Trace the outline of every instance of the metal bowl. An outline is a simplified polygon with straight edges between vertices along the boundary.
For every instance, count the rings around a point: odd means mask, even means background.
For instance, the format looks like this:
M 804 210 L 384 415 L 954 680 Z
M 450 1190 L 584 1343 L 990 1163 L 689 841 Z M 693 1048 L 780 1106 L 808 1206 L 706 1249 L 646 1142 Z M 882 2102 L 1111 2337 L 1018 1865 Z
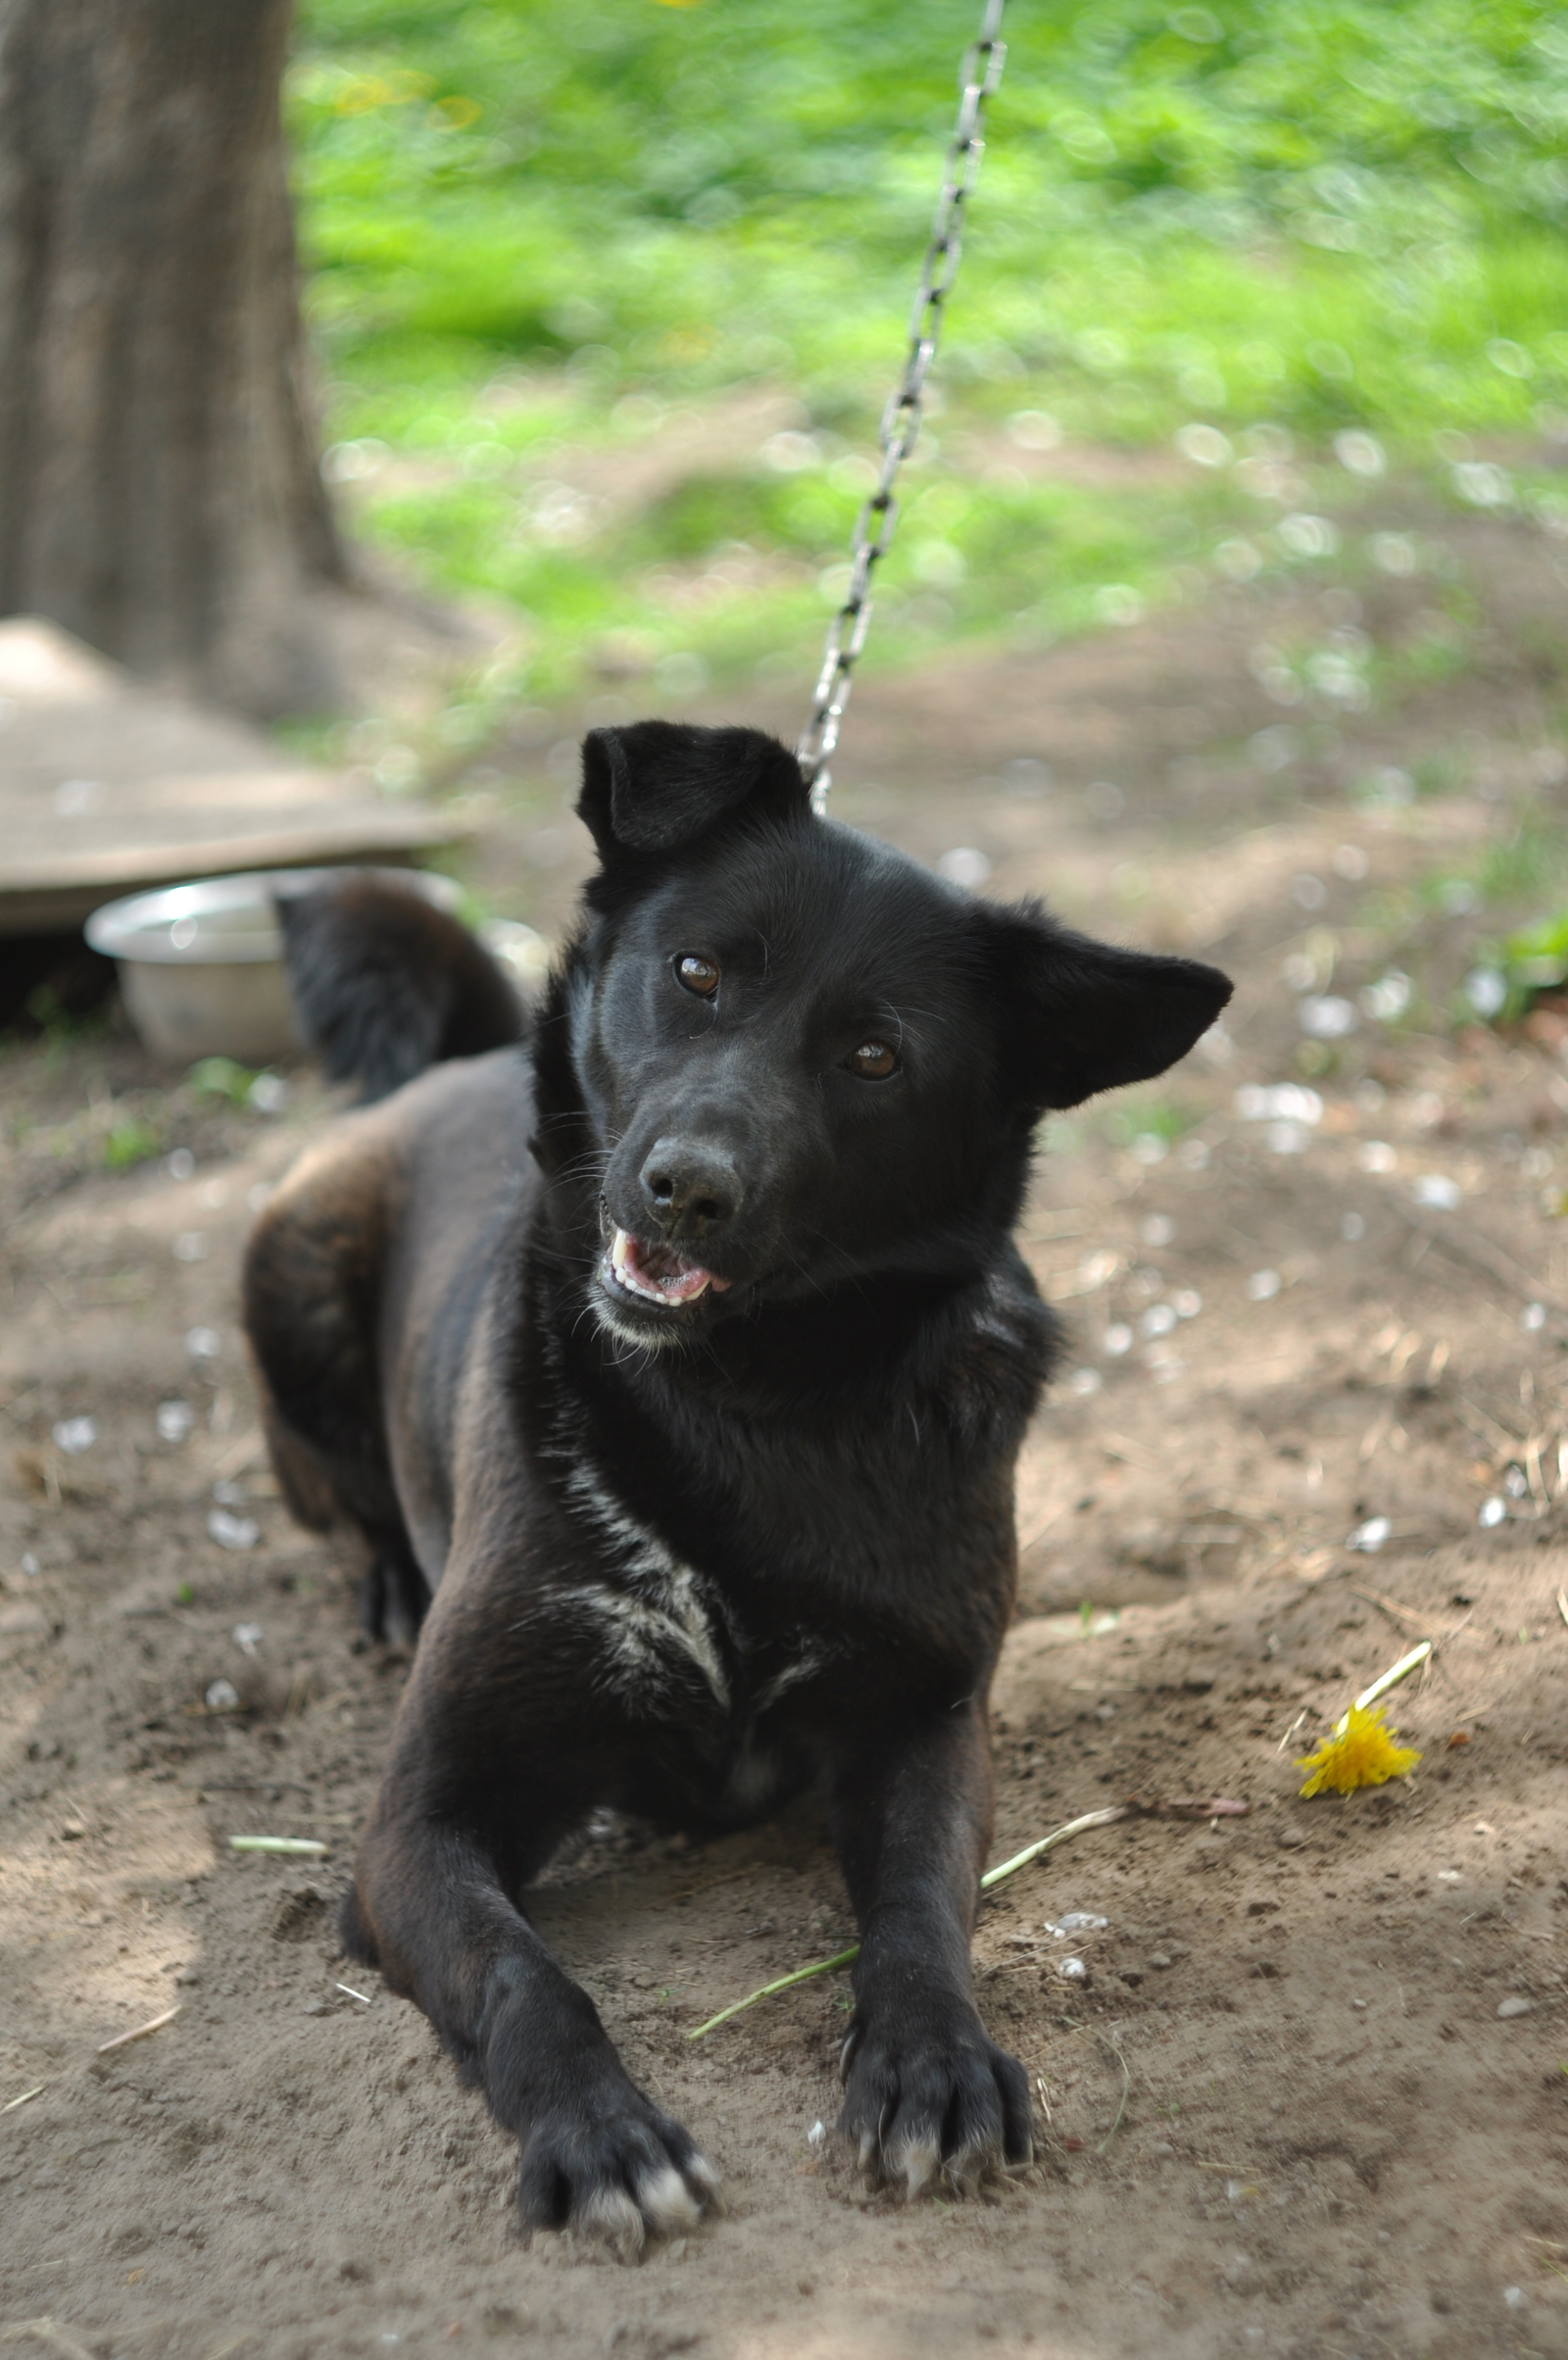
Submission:
M 350 871 L 341 866 L 275 870 L 206 879 L 122 898 L 97 910 L 83 929 L 91 948 L 117 959 L 121 990 L 135 1031 L 150 1054 L 173 1063 L 189 1063 L 205 1056 L 222 1055 L 248 1066 L 264 1065 L 302 1046 L 289 995 L 273 895 L 295 896 L 351 873 L 373 876 L 451 910 L 462 897 L 454 880 L 429 872 L 380 866 Z

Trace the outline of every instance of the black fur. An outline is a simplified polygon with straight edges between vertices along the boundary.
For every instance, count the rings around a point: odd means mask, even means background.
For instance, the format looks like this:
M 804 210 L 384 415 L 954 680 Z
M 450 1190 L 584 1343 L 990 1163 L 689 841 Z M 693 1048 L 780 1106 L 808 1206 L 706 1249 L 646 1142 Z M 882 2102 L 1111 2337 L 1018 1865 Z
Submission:
M 285 944 L 289 983 L 300 1030 L 331 1080 L 357 1082 L 363 1103 L 382 1099 L 440 1059 L 468 1057 L 517 1041 L 523 1028 L 520 1006 L 511 984 L 480 945 L 458 921 L 416 893 L 349 869 L 342 876 L 301 895 L 277 894 L 274 899 Z
M 883 846 L 813 817 L 793 758 L 758 734 L 646 724 L 587 740 L 581 808 L 601 855 L 580 932 L 559 963 L 530 1047 L 440 1065 L 384 1105 L 344 1118 L 269 1204 L 249 1251 L 245 1302 L 285 1492 L 316 1522 L 323 1495 L 433 1595 L 345 1924 L 358 1952 L 417 2002 L 521 2145 L 521 2219 L 602 2235 L 625 2251 L 703 2209 L 713 2178 L 687 2136 L 629 2082 L 589 2000 L 547 1953 L 523 1912 L 524 1890 L 564 1835 L 600 1804 L 697 1833 L 747 1824 L 809 1784 L 820 1789 L 861 1934 L 840 2126 L 869 2176 L 914 2190 L 936 2173 L 960 2189 L 1031 2152 L 1027 2079 L 985 2036 L 969 1991 L 968 1945 L 992 1818 L 985 1700 L 1014 1592 L 1013 1465 L 1053 1355 L 1053 1324 L 1011 1241 L 1041 1112 L 1165 1067 L 1214 1019 L 1230 988 L 1213 969 L 1095 945 L 1032 909 L 979 903 Z M 412 1054 L 391 995 L 347 994 L 367 1066 L 383 1075 Z M 335 971 L 364 974 L 339 909 Z M 360 904 L 384 957 L 396 913 Z

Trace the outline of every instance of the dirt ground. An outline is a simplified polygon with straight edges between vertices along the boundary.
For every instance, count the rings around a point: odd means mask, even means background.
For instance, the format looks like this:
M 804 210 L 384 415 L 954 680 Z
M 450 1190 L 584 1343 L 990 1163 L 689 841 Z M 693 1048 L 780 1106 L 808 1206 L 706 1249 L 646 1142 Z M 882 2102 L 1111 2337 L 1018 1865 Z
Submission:
M 1461 888 L 1500 847 L 1561 815 L 1562 562 L 1524 525 L 1412 516 L 1389 499 L 1366 529 L 1446 535 L 1477 602 L 1463 664 L 1397 669 L 1431 622 L 1421 580 L 1372 574 L 1274 603 L 1249 590 L 1070 649 L 983 655 L 858 692 L 837 810 L 928 857 L 983 853 L 992 893 L 1046 892 L 1066 914 L 1133 940 L 1202 950 L 1240 980 L 1225 1030 L 1110 1132 L 1097 1109 L 1054 1127 L 1025 1234 L 1072 1345 L 1019 1478 L 1024 1596 L 996 1695 L 1000 1859 L 1062 1820 L 1132 1793 L 1245 1798 L 1247 1818 L 1122 1824 L 1079 1837 L 987 1901 L 974 1947 L 981 2010 L 1036 2082 L 1041 2168 L 986 2202 L 863 2200 L 831 2145 L 846 1979 L 811 1982 L 691 2042 L 713 2009 L 852 1937 L 837 1871 L 811 1814 L 704 1849 L 597 1827 L 549 1873 L 537 1916 L 641 2077 L 725 2171 L 729 2217 L 627 2271 L 513 2234 L 513 2155 L 414 2012 L 338 1955 L 331 1925 L 407 1666 L 354 1637 L 351 1558 L 289 1527 L 265 1465 L 235 1315 L 237 1254 L 250 1208 L 328 1105 L 307 1071 L 270 1115 L 168 1085 L 120 1027 L 8 1048 L 0 1058 L 0 2345 L 103 2360 L 529 2350 L 734 2360 L 1027 2351 L 1062 2360 L 1568 2355 L 1568 1893 L 1562 1842 L 1568 1649 L 1568 1271 L 1565 1021 L 1511 1037 L 1449 1026 L 1443 1009 L 1486 924 Z M 492 805 L 474 870 L 515 913 L 559 925 L 583 862 L 556 754 L 582 714 L 533 720 L 466 783 Z M 1391 1716 L 1423 1757 L 1415 1776 L 1374 1792 L 1299 1800 L 1294 1765 L 1363 1686 L 1422 1637 L 1437 1652 Z M 1265 646 L 1363 631 L 1390 680 L 1372 706 L 1271 703 Z M 1397 967 L 1431 1014 L 1383 1022 L 1355 997 Z M 132 1119 L 157 1130 L 161 1156 L 110 1173 L 102 1145 Z M 322 1839 L 319 1862 L 234 1854 L 245 1832 Z M 1301 1031 L 1311 995 L 1346 1001 L 1356 1029 L 1329 1045 Z M 796 714 L 771 689 L 726 711 L 788 728 Z M 1060 1939 L 1049 1924 L 1070 1909 L 1106 1922 Z

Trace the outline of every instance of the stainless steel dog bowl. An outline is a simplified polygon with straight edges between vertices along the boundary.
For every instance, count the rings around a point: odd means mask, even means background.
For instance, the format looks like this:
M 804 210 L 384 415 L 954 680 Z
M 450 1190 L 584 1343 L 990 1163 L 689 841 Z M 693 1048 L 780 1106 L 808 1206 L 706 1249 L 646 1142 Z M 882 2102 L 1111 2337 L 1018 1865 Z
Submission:
M 152 1055 L 179 1064 L 217 1054 L 248 1065 L 264 1065 L 301 1046 L 288 991 L 273 893 L 297 894 L 349 873 L 340 866 L 257 872 L 203 880 L 127 896 L 98 909 L 86 922 L 85 937 L 93 949 L 117 959 L 121 990 L 137 1035 Z M 450 910 L 461 897 L 453 880 L 433 873 L 397 868 L 361 869 Z

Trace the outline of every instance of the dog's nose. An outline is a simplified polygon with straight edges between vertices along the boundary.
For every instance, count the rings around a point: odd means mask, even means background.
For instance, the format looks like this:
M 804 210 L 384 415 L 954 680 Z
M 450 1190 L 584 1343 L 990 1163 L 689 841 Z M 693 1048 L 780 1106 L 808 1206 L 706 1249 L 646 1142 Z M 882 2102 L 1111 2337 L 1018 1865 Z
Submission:
M 654 1219 L 666 1234 L 702 1235 L 729 1223 L 739 1210 L 744 1191 L 733 1161 L 723 1149 L 711 1144 L 676 1139 L 657 1140 L 642 1168 L 639 1180 L 645 1202 Z

